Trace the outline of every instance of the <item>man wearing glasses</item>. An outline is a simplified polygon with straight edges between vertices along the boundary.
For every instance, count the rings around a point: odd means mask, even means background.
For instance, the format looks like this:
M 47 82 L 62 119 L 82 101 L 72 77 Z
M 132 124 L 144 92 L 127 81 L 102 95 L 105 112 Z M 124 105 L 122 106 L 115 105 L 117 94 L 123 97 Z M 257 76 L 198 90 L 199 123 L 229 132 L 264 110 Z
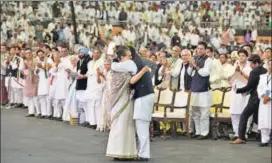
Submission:
M 172 54 L 171 52 L 172 57 L 167 60 L 167 63 L 163 64 L 165 65 L 161 67 L 159 71 L 159 76 L 165 76 L 167 74 L 171 75 L 170 84 L 170 88 L 173 89 L 178 89 L 179 74 L 182 62 L 182 60 L 180 58 L 181 49 L 177 46 L 174 46 L 172 49 Z

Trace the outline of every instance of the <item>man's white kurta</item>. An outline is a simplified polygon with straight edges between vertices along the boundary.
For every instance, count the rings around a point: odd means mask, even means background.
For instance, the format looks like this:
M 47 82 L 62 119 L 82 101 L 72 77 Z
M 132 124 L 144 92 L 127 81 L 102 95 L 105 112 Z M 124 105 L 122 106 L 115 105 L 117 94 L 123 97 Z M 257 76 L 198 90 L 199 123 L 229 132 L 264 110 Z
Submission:
M 227 63 L 223 64 L 225 65 L 221 65 L 222 69 L 222 71 L 218 73 L 220 73 L 220 87 L 230 87 L 230 83 L 228 79 L 233 75 L 235 71 L 233 66 Z
M 70 61 L 69 56 L 67 56 L 62 58 L 61 57 L 61 62 L 58 66 L 58 69 L 55 78 L 56 89 L 55 91 L 54 98 L 57 100 L 61 100 L 66 99 L 66 98 L 68 94 L 68 90 L 71 83 L 70 79 L 69 81 L 68 73 L 64 70 L 68 69 L 72 69 L 72 65 Z
M 261 96 L 267 93 L 265 92 L 268 91 L 270 92 L 269 95 L 270 99 L 271 99 L 271 75 L 268 75 L 268 73 L 260 76 L 259 84 L 257 89 L 259 98 L 260 98 L 259 110 L 258 117 L 258 129 L 271 129 L 271 100 L 268 103 L 264 104 Z
M 208 107 L 212 106 L 213 102 L 212 101 L 212 91 L 209 91 L 205 92 L 192 92 L 191 97 L 191 106 L 202 107 Z M 201 77 L 206 77 L 210 75 L 211 70 L 212 66 L 212 61 L 209 57 L 205 62 L 204 67 L 198 70 L 199 75 L 203 76 Z M 188 71 L 188 74 L 193 74 L 190 76 L 193 76 L 195 72 L 193 71 L 196 71 L 191 69 L 193 68 L 189 67 L 187 71 Z
M 230 103 L 230 114 L 241 114 L 243 111 L 248 102 L 249 98 L 249 95 L 240 94 L 234 93 L 236 92 L 232 90 L 231 98 Z M 247 85 L 244 83 L 237 79 L 235 79 L 232 84 L 233 88 L 236 84 L 236 88 L 241 88 Z M 250 73 L 252 69 L 250 67 L 248 63 L 241 71 L 247 75 Z M 236 70 L 236 66 L 237 66 L 236 64 L 235 68 Z
M 103 69 L 104 61 L 101 57 L 100 59 L 96 60 L 97 61 L 91 60 L 88 64 L 88 72 L 86 73 L 88 77 L 87 87 L 85 92 L 84 95 L 84 100 L 87 101 L 100 100 L 102 98 L 102 94 L 103 86 L 102 84 L 97 83 L 97 68 L 100 68 L 101 71 Z

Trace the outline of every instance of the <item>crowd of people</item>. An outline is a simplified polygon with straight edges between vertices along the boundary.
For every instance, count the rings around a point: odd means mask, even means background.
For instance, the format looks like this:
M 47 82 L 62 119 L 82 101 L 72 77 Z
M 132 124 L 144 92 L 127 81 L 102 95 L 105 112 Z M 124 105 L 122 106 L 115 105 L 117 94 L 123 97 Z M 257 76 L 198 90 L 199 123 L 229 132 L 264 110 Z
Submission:
M 129 3 L 122 3 L 115 7 L 119 20 L 122 12 L 127 12 L 124 20 L 131 20 L 122 25 L 126 28 L 115 36 L 110 35 L 113 29 L 110 19 L 117 19 L 117 17 L 110 17 L 112 3 L 101 3 L 99 9 L 96 2 L 90 2 L 91 7 L 76 1 L 75 11 L 78 17 L 86 17 L 90 20 L 90 24 L 79 23 L 78 28 L 80 45 L 75 45 L 72 24 L 62 22 L 57 26 L 53 21 L 45 28 L 39 23 L 32 25 L 29 20 L 32 16 L 46 15 L 50 18 L 64 16 L 70 17 L 66 7 L 58 7 L 59 3 L 51 2 L 39 3 L 37 10 L 33 10 L 32 7 L 19 2 L 18 11 L 12 17 L 6 12 L 6 20 L 2 22 L 1 31 L 1 102 L 7 109 L 16 108 L 28 108 L 27 116 L 60 121 L 69 122 L 76 119 L 80 125 L 100 131 L 110 131 L 106 155 L 117 160 L 126 160 L 135 159 L 146 162 L 150 157 L 150 142 L 149 127 L 153 114 L 153 106 L 156 95 L 154 89 L 163 89 L 180 90 L 185 97 L 191 91 L 190 112 L 189 116 L 191 137 L 200 140 L 206 139 L 210 131 L 210 108 L 213 104 L 212 89 L 232 87 L 230 107 L 230 115 L 234 134 L 232 144 L 241 144 L 246 142 L 246 136 L 247 124 L 251 115 L 254 126 L 252 130 L 256 132 L 260 131 L 262 136 L 260 146 L 267 146 L 270 140 L 271 126 L 271 47 L 269 43 L 257 42 L 256 37 L 252 32 L 249 40 L 245 39 L 244 44 L 235 44 L 235 28 L 225 28 L 221 31 L 217 29 L 208 27 L 201 27 L 198 21 L 192 22 L 198 18 L 193 17 L 194 12 L 205 15 L 199 15 L 205 17 L 218 11 L 228 12 L 230 5 L 241 14 L 248 13 L 256 13 L 247 11 L 264 11 L 265 6 L 261 7 L 255 3 L 250 5 L 244 4 L 233 5 L 229 2 L 202 3 L 176 2 L 172 4 L 141 2 Z M 92 12 L 101 14 L 109 8 L 107 13 L 108 20 L 104 27 L 104 39 L 102 39 L 98 17 L 94 18 Z M 170 23 L 169 28 L 157 27 L 164 22 L 149 15 L 158 14 L 162 9 L 162 18 L 166 12 L 166 24 Z M 129 12 L 143 14 L 137 24 L 135 16 L 131 16 Z M 194 6 L 180 16 L 174 12 L 181 13 L 188 6 Z M 51 12 L 49 5 L 59 9 Z M 17 21 L 18 13 L 25 15 Z M 229 19 L 225 25 L 232 24 Z M 89 17 L 81 14 L 90 14 Z M 90 38 L 97 38 L 88 40 L 86 36 Z M 180 97 L 181 101 L 187 99 Z M 223 23 L 227 18 L 222 18 Z
M 184 47 L 191 46 L 195 47 L 200 40 L 208 42 L 217 50 L 225 51 L 230 49 L 240 43 L 235 39 L 236 29 L 245 29 L 245 43 L 256 42 L 258 34 L 257 30 L 262 26 L 268 26 L 267 22 L 271 21 L 271 14 L 269 2 L 232 2 L 228 1 L 224 2 L 213 1 L 215 2 L 188 1 L 162 2 L 158 1 L 152 2 L 136 2 L 128 1 L 120 3 L 110 2 L 76 2 L 74 5 L 77 23 L 77 30 L 79 42 L 90 49 L 96 41 L 100 39 L 102 33 L 108 42 L 111 38 L 115 44 L 120 45 L 147 46 L 153 43 L 169 49 L 174 44 L 179 44 Z M 3 41 L 9 40 L 11 42 L 18 39 L 22 41 L 35 43 L 47 41 L 48 43 L 60 41 L 65 41 L 69 43 L 70 47 L 75 43 L 74 32 L 72 23 L 70 7 L 68 2 L 45 2 L 32 5 L 26 3 L 10 3 L 2 4 L 3 12 L 3 20 L 1 26 L 1 37 Z M 270 40 L 260 40 L 257 49 L 262 50 L 271 44 Z M 113 34 L 113 25 L 121 25 L 124 29 L 121 33 Z M 270 16 L 270 18 L 266 18 L 266 15 Z M 103 31 L 101 23 L 104 25 Z

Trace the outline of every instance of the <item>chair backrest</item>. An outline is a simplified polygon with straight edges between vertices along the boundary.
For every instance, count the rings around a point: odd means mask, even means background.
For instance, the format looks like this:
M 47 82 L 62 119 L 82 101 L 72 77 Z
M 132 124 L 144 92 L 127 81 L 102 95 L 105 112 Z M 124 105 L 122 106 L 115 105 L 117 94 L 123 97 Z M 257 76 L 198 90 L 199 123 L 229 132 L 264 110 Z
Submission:
M 166 90 L 161 90 L 160 92 L 158 104 L 164 104 L 162 105 L 171 104 L 173 103 L 173 98 L 174 92 L 168 89 L 164 89 Z
M 176 91 L 175 94 L 174 105 L 173 103 L 174 107 L 183 107 L 188 105 L 188 102 L 189 92 L 180 91 Z
M 229 88 L 222 88 L 223 90 L 222 107 L 224 109 L 229 109 L 230 107 L 231 92 L 231 87 L 227 87 Z
M 213 103 L 214 107 L 216 105 L 221 105 L 222 104 L 223 94 L 224 94 L 222 89 L 221 88 L 217 88 L 212 90 Z

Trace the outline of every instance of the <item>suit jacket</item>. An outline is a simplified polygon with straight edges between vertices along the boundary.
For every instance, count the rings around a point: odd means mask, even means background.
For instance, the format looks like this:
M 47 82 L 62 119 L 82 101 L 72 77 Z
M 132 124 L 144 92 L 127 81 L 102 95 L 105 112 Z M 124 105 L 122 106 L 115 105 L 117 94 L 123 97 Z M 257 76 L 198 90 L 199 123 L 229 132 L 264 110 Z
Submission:
M 159 75 L 159 70 L 162 65 L 160 64 L 158 64 L 156 70 L 155 71 L 155 75 L 154 73 L 155 77 L 155 86 L 156 86 L 162 83 L 162 79 L 158 79 Z
M 251 71 L 249 77 L 247 85 L 245 87 L 237 89 L 236 93 L 250 93 L 250 99 L 254 99 L 257 98 L 258 100 L 258 96 L 257 89 L 259 83 L 260 75 L 264 74 L 268 71 L 266 69 L 261 66 L 258 67 Z
M 89 55 L 85 56 L 84 56 L 83 60 L 80 66 L 80 61 L 78 61 L 77 66 L 77 71 L 81 70 L 80 71 L 80 74 L 85 75 L 87 73 L 88 69 L 88 63 L 91 59 Z M 89 79 L 85 78 L 83 79 L 78 79 L 76 85 L 76 90 L 86 90 L 87 86 L 87 80 Z

